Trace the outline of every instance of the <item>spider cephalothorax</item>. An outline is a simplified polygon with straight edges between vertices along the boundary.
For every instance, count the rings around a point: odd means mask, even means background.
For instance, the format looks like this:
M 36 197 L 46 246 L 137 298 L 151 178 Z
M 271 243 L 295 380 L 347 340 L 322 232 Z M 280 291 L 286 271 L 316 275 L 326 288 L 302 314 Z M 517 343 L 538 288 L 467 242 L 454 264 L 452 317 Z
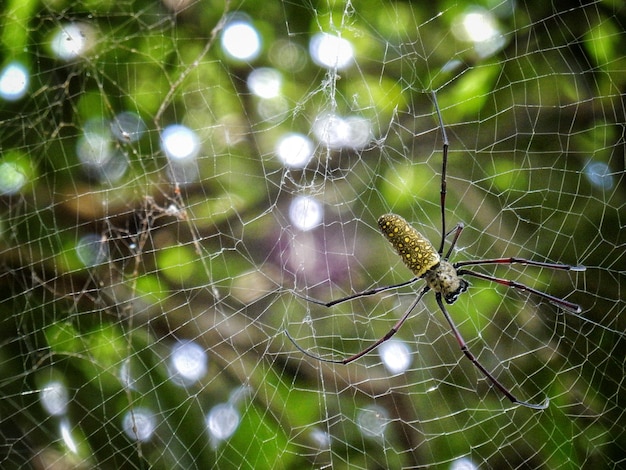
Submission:
M 425 273 L 424 278 L 427 284 L 433 291 L 442 295 L 447 304 L 451 304 L 455 302 L 460 294 L 466 291 L 470 284 L 465 280 L 459 277 L 456 270 L 452 264 L 445 260 L 441 260 L 439 264 Z
M 425 294 L 431 290 L 435 293 L 437 303 L 452 331 L 462 352 L 511 402 L 534 409 L 545 409 L 549 402 L 548 398 L 542 404 L 533 404 L 520 400 L 477 360 L 469 350 L 454 321 L 446 309 L 444 302 L 451 304 L 464 292 L 468 290 L 469 284 L 462 276 L 471 276 L 490 281 L 522 291 L 529 292 L 563 308 L 577 313 L 581 313 L 581 308 L 576 304 L 530 287 L 513 280 L 498 278 L 494 276 L 469 270 L 463 267 L 493 264 L 498 265 L 522 264 L 558 270 L 585 271 L 585 266 L 573 266 L 557 263 L 548 263 L 513 257 L 472 260 L 450 263 L 448 260 L 464 227 L 461 223 L 452 230 L 446 233 L 445 206 L 448 141 L 440 110 L 437 104 L 436 96 L 433 91 L 432 95 L 443 138 L 443 147 L 440 200 L 441 228 L 439 249 L 435 250 L 432 244 L 403 218 L 395 214 L 385 214 L 378 219 L 378 227 L 399 254 L 404 263 L 413 273 L 415 277 L 401 283 L 372 289 L 328 302 L 324 302 L 306 297 L 308 301 L 328 307 L 363 296 L 373 295 L 388 290 L 406 286 L 424 278 L 426 284 L 420 291 L 415 299 L 400 318 L 385 335 L 363 350 L 347 358 L 338 360 L 323 358 L 307 351 L 298 345 L 287 331 L 287 335 L 299 351 L 319 361 L 345 364 L 355 361 L 395 335 Z M 452 235 L 450 246 L 445 255 L 443 254 L 446 238 Z

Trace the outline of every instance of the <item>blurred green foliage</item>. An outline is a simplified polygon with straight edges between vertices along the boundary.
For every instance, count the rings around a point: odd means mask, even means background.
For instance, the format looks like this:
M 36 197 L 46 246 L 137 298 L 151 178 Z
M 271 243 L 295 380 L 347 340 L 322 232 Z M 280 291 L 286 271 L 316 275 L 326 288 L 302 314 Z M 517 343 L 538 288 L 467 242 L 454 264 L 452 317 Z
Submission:
M 163 3 L 146 0 L 116 2 L 51 0 L 39 2 L 11 1 L 0 7 L 2 65 L 19 60 L 32 74 L 27 96 L 0 107 L 0 185 L 21 189 L 0 195 L 1 322 L 0 337 L 0 458 L 3 468 L 39 468 L 53 463 L 71 468 L 390 468 L 449 465 L 461 456 L 491 468 L 615 467 L 624 455 L 624 280 L 624 69 L 625 8 L 620 3 L 520 5 L 482 1 L 473 8 L 493 11 L 506 41 L 490 56 L 455 35 L 467 2 L 280 2 L 201 0 L 174 11 Z M 450 311 L 478 358 L 524 397 L 552 397 L 551 407 L 543 413 L 510 407 L 462 357 L 443 323 L 428 317 L 437 308 L 428 297 L 399 334 L 414 350 L 412 368 L 399 376 L 388 375 L 374 354 L 344 369 L 305 361 L 282 334 L 286 327 L 307 347 L 335 355 L 357 351 L 386 333 L 414 294 L 359 299 L 328 311 L 293 295 L 291 289 L 324 299 L 409 279 L 374 227 L 381 212 L 398 211 L 438 244 L 442 138 L 429 91 L 436 90 L 450 142 L 447 212 L 450 226 L 461 220 L 467 225 L 454 258 L 521 256 L 589 266 L 583 277 L 511 270 L 509 276 L 582 305 L 585 317 L 566 318 L 553 307 L 478 280 Z M 305 169 L 288 169 L 273 155 L 277 137 L 292 130 L 308 135 L 323 112 L 367 118 L 374 138 L 363 148 L 326 149 L 318 141 L 314 161 Z M 120 180 L 100 180 L 85 170 L 75 149 L 89 122 L 107 123 L 123 110 L 138 114 L 149 129 L 139 140 L 111 141 L 129 167 Z M 191 183 L 178 181 L 161 145 L 161 130 L 175 122 L 195 130 L 202 143 Z M 357 64 L 336 74 L 316 66 L 306 54 L 310 37 L 321 31 L 340 35 L 353 43 Z M 263 38 L 261 54 L 252 64 L 234 60 L 222 51 L 219 33 L 228 18 L 247 18 Z M 171 381 L 170 354 L 173 343 L 193 339 L 208 352 L 208 373 L 197 383 L 183 387 Z M 241 419 L 233 436 L 215 443 L 207 436 L 206 414 L 241 387 L 250 391 L 235 404 Z M 98 37 L 83 56 L 65 62 L 52 54 L 51 37 L 69 24 L 90 25 L 82 30 Z M 308 233 L 297 232 L 289 221 L 288 202 L 295 195 L 314 195 L 324 204 L 324 224 Z M 246 83 L 251 69 L 273 67 L 283 75 L 281 99 L 263 100 L 251 93 Z M 144 443 L 124 432 L 122 416 L 141 407 L 154 410 L 158 423 L 153 439 Z M 387 433 L 378 439 L 360 431 L 357 416 L 373 402 L 390 411 Z M 57 379 L 70 391 L 66 416 L 51 416 L 41 404 L 41 393 Z M 605 185 L 594 183 L 587 170 L 593 161 L 606 164 Z M 84 262 L 82 238 L 96 234 L 94 263 Z M 322 254 L 326 264 L 304 273 L 311 252 Z M 306 256 L 294 267 L 298 246 Z

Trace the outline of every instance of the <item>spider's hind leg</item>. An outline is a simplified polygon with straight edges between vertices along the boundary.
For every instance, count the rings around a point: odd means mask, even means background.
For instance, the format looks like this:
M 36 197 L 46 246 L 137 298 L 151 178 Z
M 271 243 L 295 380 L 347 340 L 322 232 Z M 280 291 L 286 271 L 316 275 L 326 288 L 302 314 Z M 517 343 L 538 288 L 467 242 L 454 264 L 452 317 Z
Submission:
M 380 287 L 360 292 L 341 298 L 326 302 L 295 292 L 294 295 L 312 303 L 326 307 L 329 307 L 358 298 L 377 294 L 385 291 L 403 287 L 414 283 L 420 279 L 419 277 L 415 277 L 407 281 L 392 285 Z

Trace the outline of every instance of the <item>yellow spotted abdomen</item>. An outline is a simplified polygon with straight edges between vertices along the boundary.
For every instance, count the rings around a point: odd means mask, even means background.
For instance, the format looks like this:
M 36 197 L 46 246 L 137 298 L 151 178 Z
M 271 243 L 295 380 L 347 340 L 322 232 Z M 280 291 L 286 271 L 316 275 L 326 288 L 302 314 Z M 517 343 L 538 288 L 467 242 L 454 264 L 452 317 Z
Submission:
M 418 277 L 422 277 L 427 271 L 437 266 L 440 262 L 440 256 L 429 241 L 406 221 L 405 219 L 398 215 L 394 214 L 384 214 L 378 220 L 378 224 L 381 231 L 393 246 L 404 262 L 407 267 Z

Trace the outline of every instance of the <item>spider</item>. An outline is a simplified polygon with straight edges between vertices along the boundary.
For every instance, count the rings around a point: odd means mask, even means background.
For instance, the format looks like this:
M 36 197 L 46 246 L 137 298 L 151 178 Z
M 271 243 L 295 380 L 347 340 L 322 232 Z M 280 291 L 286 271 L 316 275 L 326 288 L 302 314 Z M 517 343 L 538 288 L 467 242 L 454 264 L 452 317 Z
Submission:
M 515 257 L 462 261 L 451 263 L 449 259 L 465 225 L 458 223 L 451 231 L 446 232 L 445 206 L 446 194 L 446 174 L 449 143 L 434 90 L 432 96 L 442 135 L 443 143 L 440 200 L 441 226 L 441 241 L 438 250 L 421 234 L 399 215 L 391 214 L 382 215 L 378 220 L 378 225 L 381 231 L 394 248 L 415 277 L 402 283 L 371 289 L 328 302 L 324 302 L 308 297 L 303 297 L 308 301 L 325 307 L 329 307 L 364 296 L 369 296 L 385 291 L 410 285 L 421 279 L 425 280 L 425 284 L 409 307 L 386 335 L 358 353 L 343 359 L 329 359 L 318 356 L 300 347 L 286 330 L 286 335 L 300 352 L 319 361 L 333 363 L 348 364 L 364 356 L 395 335 L 427 292 L 434 291 L 437 303 L 451 329 L 462 352 L 486 377 L 494 386 L 514 404 L 538 410 L 547 408 L 549 404 L 549 397 L 538 405 L 520 400 L 489 371 L 484 367 L 470 351 L 458 328 L 443 303 L 453 304 L 461 294 L 467 291 L 470 284 L 462 277 L 471 276 L 490 281 L 522 291 L 527 291 L 569 311 L 580 313 L 581 309 L 579 305 L 537 290 L 513 280 L 504 279 L 469 270 L 465 267 L 475 265 L 499 264 L 504 265 L 521 264 L 568 271 L 585 271 L 585 266 L 572 266 L 564 264 L 539 262 Z M 444 255 L 445 241 L 449 235 L 453 235 L 450 246 Z

